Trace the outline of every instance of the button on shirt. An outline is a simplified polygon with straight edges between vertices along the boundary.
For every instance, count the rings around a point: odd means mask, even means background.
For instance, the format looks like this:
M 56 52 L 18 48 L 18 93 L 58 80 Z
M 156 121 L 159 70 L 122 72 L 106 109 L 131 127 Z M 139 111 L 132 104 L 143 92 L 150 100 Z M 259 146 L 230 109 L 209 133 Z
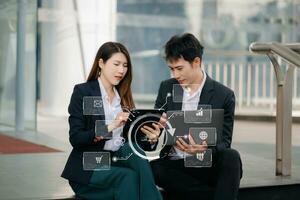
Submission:
M 115 87 L 113 88 L 115 96 L 111 104 L 110 105 L 109 98 L 109 97 L 99 77 L 98 80 L 101 92 L 103 105 L 104 110 L 105 114 L 105 124 L 107 125 L 111 123 L 116 117 L 118 113 L 123 112 L 120 102 L 121 102 L 121 100 L 117 90 L 116 91 Z M 104 150 L 116 151 L 121 147 L 121 143 L 120 141 L 122 138 L 123 126 L 117 128 L 112 131 L 112 139 L 106 141 L 104 146 Z
M 188 88 L 183 87 L 183 94 L 182 111 L 184 111 L 197 110 L 200 99 L 201 93 L 205 83 L 206 79 L 206 74 L 204 70 L 202 70 L 203 75 L 203 79 L 201 84 L 197 90 L 197 91 L 191 94 Z M 174 149 L 171 150 L 175 153 L 175 154 L 173 158 L 175 159 L 179 159 L 184 158 L 184 154 L 186 156 L 192 156 L 189 154 L 185 153 L 185 152 L 180 150 L 174 146 L 173 145 Z

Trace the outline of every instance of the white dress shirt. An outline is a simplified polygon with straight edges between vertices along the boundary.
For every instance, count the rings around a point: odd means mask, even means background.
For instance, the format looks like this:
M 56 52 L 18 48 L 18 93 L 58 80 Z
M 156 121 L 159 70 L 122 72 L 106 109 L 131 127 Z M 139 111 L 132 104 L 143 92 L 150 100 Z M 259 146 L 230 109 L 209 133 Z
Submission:
M 110 105 L 109 98 L 109 97 L 100 78 L 98 78 L 98 80 L 101 92 L 103 105 L 105 116 L 105 124 L 107 125 L 111 123 L 116 117 L 118 113 L 123 112 L 120 102 L 121 102 L 120 96 L 119 96 L 118 92 L 114 86 L 113 89 L 115 94 L 114 99 L 113 99 L 111 104 Z M 104 146 L 104 150 L 117 151 L 121 146 L 120 142 L 119 142 L 122 138 L 122 136 L 123 126 L 117 128 L 112 131 L 112 139 L 106 141 Z

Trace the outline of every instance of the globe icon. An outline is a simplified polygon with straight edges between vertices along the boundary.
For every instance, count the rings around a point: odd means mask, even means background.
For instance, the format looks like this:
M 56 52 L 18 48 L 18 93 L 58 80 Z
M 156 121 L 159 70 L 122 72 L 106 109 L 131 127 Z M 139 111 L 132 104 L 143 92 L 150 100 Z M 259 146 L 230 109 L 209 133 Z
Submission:
M 205 131 L 201 131 L 199 134 L 199 138 L 202 140 L 206 140 L 208 136 L 208 133 Z

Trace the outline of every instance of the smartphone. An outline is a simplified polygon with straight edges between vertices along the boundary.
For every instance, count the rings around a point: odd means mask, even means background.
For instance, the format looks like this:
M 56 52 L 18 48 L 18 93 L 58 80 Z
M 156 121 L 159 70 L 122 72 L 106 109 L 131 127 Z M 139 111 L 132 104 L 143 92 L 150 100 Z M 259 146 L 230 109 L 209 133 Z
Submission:
M 189 135 L 184 135 L 182 136 L 176 136 L 175 138 L 175 142 L 173 143 L 177 143 L 176 142 L 180 137 L 185 143 L 189 144 L 190 143 L 189 140 Z

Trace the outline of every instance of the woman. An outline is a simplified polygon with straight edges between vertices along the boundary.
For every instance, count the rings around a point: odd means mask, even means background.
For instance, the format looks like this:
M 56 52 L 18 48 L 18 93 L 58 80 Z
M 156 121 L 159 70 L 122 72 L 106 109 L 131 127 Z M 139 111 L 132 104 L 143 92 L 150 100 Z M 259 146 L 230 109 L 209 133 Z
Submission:
M 68 110 L 70 115 L 69 120 L 70 129 L 69 134 L 69 139 L 73 148 L 61 177 L 68 179 L 70 185 L 77 196 L 86 199 L 128 199 L 132 200 L 139 199 L 161 199 L 161 196 L 155 185 L 149 163 L 133 154 L 126 160 L 120 160 L 115 162 L 111 162 L 110 170 L 87 170 L 83 166 L 84 152 L 109 152 L 111 157 L 122 157 L 130 155 L 132 152 L 127 143 L 123 144 L 117 141 L 121 138 L 124 124 L 127 121 L 129 114 L 122 111 L 122 107 L 130 108 L 134 108 L 134 104 L 131 91 L 132 71 L 131 61 L 128 51 L 122 44 L 114 42 L 107 42 L 100 47 L 96 55 L 90 74 L 86 83 L 75 85 Z M 101 98 L 103 104 L 99 106 L 99 115 L 88 115 L 83 111 L 84 98 L 89 96 Z M 95 136 L 95 120 L 106 122 L 99 128 L 111 136 L 111 139 L 106 139 L 101 136 Z

